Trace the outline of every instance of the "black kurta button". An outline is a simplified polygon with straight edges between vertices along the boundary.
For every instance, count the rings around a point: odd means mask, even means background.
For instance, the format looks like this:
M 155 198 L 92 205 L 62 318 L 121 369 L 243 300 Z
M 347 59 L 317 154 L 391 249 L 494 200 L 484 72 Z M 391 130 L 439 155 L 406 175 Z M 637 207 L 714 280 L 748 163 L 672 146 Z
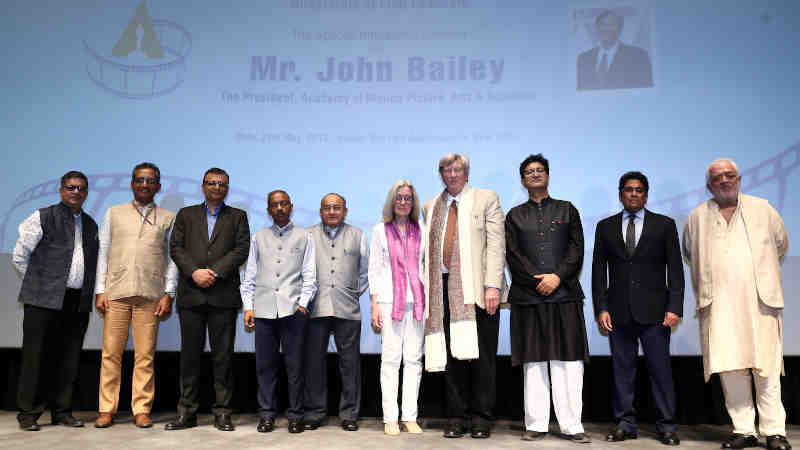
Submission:
M 335 260 L 335 257 L 331 257 L 331 260 Z
M 330 274 L 334 274 L 335 272 L 335 271 L 333 268 L 330 272 L 332 273 Z

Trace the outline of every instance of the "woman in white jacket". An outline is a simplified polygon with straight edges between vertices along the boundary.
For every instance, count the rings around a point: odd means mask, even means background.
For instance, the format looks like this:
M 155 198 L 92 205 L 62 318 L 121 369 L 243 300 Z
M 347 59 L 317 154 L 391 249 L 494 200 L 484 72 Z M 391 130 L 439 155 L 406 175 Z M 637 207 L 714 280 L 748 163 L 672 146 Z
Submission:
M 424 341 L 425 305 L 423 280 L 425 255 L 425 233 L 419 219 L 420 208 L 417 192 L 409 181 L 401 180 L 394 183 L 387 196 L 383 211 L 383 220 L 373 228 L 370 247 L 369 274 L 371 297 L 371 320 L 373 328 L 381 333 L 382 344 L 380 378 L 385 429 L 386 435 L 398 435 L 401 428 L 410 433 L 423 433 L 416 421 L 419 386 L 422 373 L 422 361 Z M 401 359 L 403 363 L 402 414 L 398 423 L 399 414 L 397 400 L 399 373 Z

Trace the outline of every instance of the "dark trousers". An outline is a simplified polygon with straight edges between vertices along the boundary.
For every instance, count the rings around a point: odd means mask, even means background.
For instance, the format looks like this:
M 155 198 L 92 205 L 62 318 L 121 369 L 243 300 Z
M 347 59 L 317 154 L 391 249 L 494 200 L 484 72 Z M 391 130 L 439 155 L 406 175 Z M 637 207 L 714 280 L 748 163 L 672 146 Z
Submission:
M 450 349 L 450 316 L 447 286 L 447 274 L 443 278 L 444 328 L 447 352 L 447 363 L 445 373 L 445 412 L 452 423 L 463 423 L 471 417 L 473 427 L 488 427 L 493 419 L 492 411 L 496 400 L 496 359 L 499 329 L 499 311 L 493 315 L 489 315 L 484 309 L 475 306 L 479 351 L 479 357 L 475 360 L 460 360 L 453 358 Z
M 73 393 L 77 378 L 81 348 L 88 325 L 90 312 L 78 312 L 81 290 L 67 289 L 61 310 L 53 310 L 25 304 L 23 322 L 23 340 L 17 399 L 19 423 L 29 423 L 38 419 L 49 403 L 53 419 L 64 415 L 71 414 Z
M 669 349 L 671 329 L 662 325 L 643 325 L 634 323 L 622 324 L 614 323 L 613 331 L 609 335 L 612 360 L 613 379 L 612 402 L 612 413 L 621 428 L 632 433 L 637 430 L 637 419 L 634 404 L 635 382 L 639 340 L 646 359 L 653 397 L 657 413 L 656 427 L 659 432 L 674 432 L 677 428 L 675 421 L 676 399 Z
M 217 415 L 231 412 L 230 404 L 234 388 L 234 378 L 232 368 L 232 360 L 236 330 L 237 309 L 229 308 L 217 308 L 205 305 L 194 308 L 178 308 L 181 337 L 180 370 L 180 397 L 177 408 L 180 415 L 190 417 L 196 415 L 200 405 L 199 383 L 203 354 L 206 343 L 206 331 L 207 329 L 211 352 L 215 398 L 211 411 Z
M 361 321 L 343 319 L 332 317 L 322 317 L 309 320 L 306 339 L 305 380 L 305 419 L 319 421 L 327 416 L 328 387 L 326 359 L 330 333 L 333 333 L 339 360 L 339 371 L 342 385 L 339 407 L 339 417 L 343 420 L 358 420 L 359 416 L 361 399 L 361 360 L 360 349 Z
M 288 400 L 289 404 L 286 415 L 289 420 L 302 420 L 304 415 L 303 397 L 304 385 L 303 360 L 304 341 L 308 320 L 307 316 L 300 311 L 296 311 L 293 315 L 276 319 L 266 319 L 256 318 L 255 333 L 256 366 L 258 381 L 258 391 L 259 413 L 262 418 L 273 419 L 278 415 L 278 400 L 277 389 L 278 375 L 281 362 L 280 348 L 283 352 L 288 384 Z

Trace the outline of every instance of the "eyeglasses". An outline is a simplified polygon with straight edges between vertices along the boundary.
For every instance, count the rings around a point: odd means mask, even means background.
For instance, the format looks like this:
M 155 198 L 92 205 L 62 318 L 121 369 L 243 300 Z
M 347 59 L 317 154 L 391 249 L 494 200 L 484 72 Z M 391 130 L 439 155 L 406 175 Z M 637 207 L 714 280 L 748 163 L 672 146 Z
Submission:
M 88 191 L 88 186 L 82 185 L 63 185 L 62 188 L 68 191 L 73 191 L 84 192 Z
M 291 206 L 291 205 L 290 201 L 284 200 L 279 202 L 274 202 L 268 203 L 268 209 L 271 209 L 279 207 L 283 207 L 285 208 Z
M 536 173 L 545 173 L 546 171 L 544 167 L 538 167 L 529 169 L 523 171 L 523 175 L 526 176 L 531 176 L 535 174 Z
M 412 203 L 413 201 L 413 196 L 407 195 L 396 195 L 395 199 L 395 203 Z
M 737 179 L 739 175 L 735 172 L 729 171 L 731 172 L 724 172 L 724 173 L 713 176 L 710 180 L 712 183 L 716 183 L 720 181 L 724 178 L 725 180 L 732 181 Z
M 623 187 L 622 191 L 626 193 L 631 193 L 635 191 L 637 193 L 641 194 L 646 192 L 646 191 L 643 187 L 639 187 L 625 186 L 627 187 Z
M 228 188 L 228 183 L 219 181 L 204 181 L 204 185 L 205 185 L 209 187 L 219 186 L 219 188 L 224 189 Z
M 321 207 L 322 212 L 323 211 L 327 211 L 340 212 L 344 209 L 343 206 L 339 205 L 326 205 Z
M 143 177 L 138 177 L 133 179 L 134 184 L 145 184 L 154 185 L 159 183 L 159 178 Z

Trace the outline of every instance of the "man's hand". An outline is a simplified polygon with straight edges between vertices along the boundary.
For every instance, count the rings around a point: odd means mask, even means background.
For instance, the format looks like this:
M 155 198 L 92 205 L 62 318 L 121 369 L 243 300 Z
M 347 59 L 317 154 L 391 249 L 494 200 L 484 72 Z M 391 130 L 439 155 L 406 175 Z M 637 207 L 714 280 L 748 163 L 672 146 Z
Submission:
M 100 293 L 96 294 L 96 301 L 95 305 L 98 311 L 102 314 L 103 314 L 107 311 L 108 307 L 108 302 L 107 295 L 104 293 Z
M 211 286 L 215 283 L 216 279 L 216 273 L 209 269 L 196 269 L 192 274 L 192 279 L 199 287 L 203 288 L 207 288 Z
M 597 317 L 597 321 L 601 328 L 603 330 L 610 333 L 613 329 L 611 317 L 607 311 L 602 311 Z
M 298 305 L 298 312 L 299 310 L 302 314 L 307 315 L 308 313 L 308 312 L 307 308 Z
M 255 321 L 254 310 L 250 309 L 251 310 L 245 310 L 243 315 L 243 319 L 245 327 L 251 329 L 255 327 Z
M 484 300 L 487 313 L 491 315 L 495 314 L 498 308 L 500 301 L 500 289 L 492 287 L 486 287 L 484 295 Z
M 155 314 L 156 316 L 161 317 L 171 312 L 172 299 L 169 295 L 165 293 L 159 301 L 156 307 Z
M 536 289 L 537 292 L 542 295 L 547 296 L 551 295 L 560 285 L 560 276 L 551 273 L 549 274 L 534 275 L 534 278 L 541 280 Z
M 677 325 L 681 318 L 678 315 L 671 312 L 666 312 L 663 324 L 663 326 L 668 327 L 673 327 Z
M 380 308 L 377 302 L 372 301 L 371 306 L 371 323 L 376 332 L 382 329 L 383 324 L 381 312 Z

